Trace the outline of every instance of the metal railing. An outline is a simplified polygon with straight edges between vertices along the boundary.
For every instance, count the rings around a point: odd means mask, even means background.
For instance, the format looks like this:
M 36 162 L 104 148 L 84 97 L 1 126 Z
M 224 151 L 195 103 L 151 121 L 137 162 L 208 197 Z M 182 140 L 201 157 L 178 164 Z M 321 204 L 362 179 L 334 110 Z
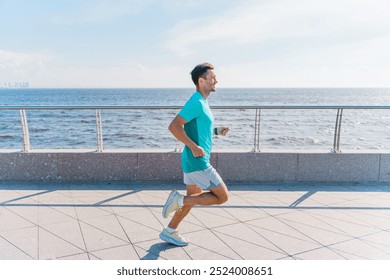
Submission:
M 23 146 L 23 151 L 27 152 L 31 150 L 27 116 L 25 111 L 36 110 L 96 110 L 96 133 L 97 151 L 101 153 L 104 149 L 103 136 L 103 128 L 101 114 L 101 110 L 180 110 L 182 106 L 108 106 L 63 106 L 60 105 L 56 106 L 0 106 L 0 110 L 19 110 L 22 128 Z M 333 147 L 332 151 L 336 153 L 340 152 L 340 141 L 343 110 L 389 110 L 390 106 L 313 106 L 309 106 L 211 106 L 211 109 L 216 110 L 255 110 L 254 123 L 253 152 L 260 152 L 260 138 L 261 112 L 265 110 L 337 110 L 334 134 Z

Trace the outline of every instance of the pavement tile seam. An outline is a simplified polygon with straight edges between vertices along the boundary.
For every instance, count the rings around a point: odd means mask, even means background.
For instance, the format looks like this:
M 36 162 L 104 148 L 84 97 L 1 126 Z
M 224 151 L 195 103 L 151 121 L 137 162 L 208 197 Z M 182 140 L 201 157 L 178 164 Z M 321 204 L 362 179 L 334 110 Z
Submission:
M 390 236 L 390 230 L 388 229 L 379 229 L 379 231 L 375 233 L 371 233 L 360 237 L 360 238 L 364 238 L 371 237 L 373 235 L 381 234 L 381 233 L 385 234 L 389 234 Z M 389 247 L 390 245 L 390 239 L 389 241 Z
M 262 238 L 266 239 L 269 243 L 274 245 L 278 250 L 273 249 L 268 247 L 264 245 L 257 244 L 247 240 L 245 240 L 236 236 L 222 232 L 220 232 L 216 230 L 217 233 L 220 234 L 227 236 L 231 238 L 239 240 L 243 242 L 248 243 L 254 246 L 263 248 L 264 249 L 270 250 L 278 253 L 282 253 L 288 255 L 288 253 L 281 249 L 277 246 L 276 246 L 271 242 L 269 242 L 266 238 L 262 237 Z M 256 232 L 254 232 L 258 235 L 261 235 Z
M 2 234 L 1 237 L 13 246 L 27 255 L 33 259 L 39 259 L 39 235 L 37 226 L 27 228 L 14 230 Z M 27 232 L 27 235 L 23 234 Z
M 268 242 L 277 248 L 282 252 L 287 255 L 291 255 L 289 253 L 282 248 L 277 244 L 276 244 L 265 236 L 261 234 L 255 230 L 249 225 L 245 224 L 246 227 L 256 234 L 262 237 L 263 238 Z
M 278 220 L 285 223 L 296 230 L 300 232 L 298 229 L 292 226 L 289 222 L 291 222 L 298 225 L 302 225 L 313 228 L 313 229 L 318 230 L 325 231 L 329 232 L 346 236 L 352 238 L 354 238 L 355 237 L 347 233 L 341 231 L 336 227 L 330 224 L 331 228 L 337 230 L 335 231 L 320 227 L 311 225 L 312 224 L 308 224 L 293 220 L 294 219 L 283 217 L 282 217 Z M 315 240 L 313 240 L 317 242 L 319 241 Z M 304 233 L 301 232 L 303 235 Z
M 26 252 L 22 249 L 18 247 L 18 246 L 14 244 L 6 238 L 5 237 L 1 235 L 1 232 L 0 234 L 0 238 L 2 239 L 10 245 L 16 249 L 16 250 L 21 252 L 27 256 L 31 259 L 34 260 L 35 258 Z
M 366 243 L 371 245 L 379 249 L 384 248 L 386 248 L 385 252 L 388 253 L 390 253 L 390 245 L 381 243 L 382 242 L 378 242 L 369 240 L 362 238 L 364 239 L 360 239 Z
M 84 244 L 85 242 L 86 251 L 89 252 L 94 250 L 98 250 L 109 249 L 109 248 L 121 245 L 127 245 L 131 243 L 118 238 L 100 229 L 96 228 L 84 223 L 80 223 Z M 98 249 L 95 247 L 98 246 Z
M 390 249 L 388 252 L 387 250 L 383 250 L 383 246 L 379 246 L 379 247 L 372 243 L 360 238 L 351 238 L 351 239 L 333 243 L 326 246 L 329 249 L 338 253 L 339 253 L 344 256 L 346 254 L 351 255 L 355 257 L 357 257 L 361 259 L 371 259 L 368 257 L 362 256 L 352 252 L 348 252 L 342 249 L 335 247 L 341 245 L 350 243 L 356 241 L 360 242 L 370 247 L 375 250 L 379 251 L 389 256 L 388 259 L 390 259 Z M 365 250 L 361 250 L 362 253 Z
M 91 261 L 91 257 L 92 255 L 92 259 L 99 260 L 103 260 L 92 253 L 88 252 L 88 257 Z
M 31 226 L 23 228 L 19 228 L 19 229 L 23 229 L 27 228 L 36 227 L 38 228 L 38 245 L 39 243 L 39 230 L 43 230 L 53 235 L 62 240 L 70 245 L 74 246 L 79 249 L 83 251 L 87 250 L 85 248 L 81 248 L 75 244 L 72 243 L 67 240 L 66 240 L 60 236 L 44 228 L 43 225 L 41 226 L 38 220 L 38 224 L 30 221 L 34 226 Z M 53 225 L 58 224 L 60 223 L 53 223 L 49 225 Z M 23 218 L 22 215 L 21 217 Z M 23 250 L 22 251 L 25 253 Z M 48 225 L 50 224 L 46 224 Z M 39 257 L 39 254 L 38 255 Z
M 224 216 L 220 214 L 213 212 L 211 211 L 213 210 L 203 209 L 198 209 L 199 212 L 205 212 L 205 213 L 220 217 L 222 218 L 229 219 L 236 222 L 241 222 L 240 220 L 236 218 L 231 214 L 224 209 L 222 207 L 223 212 L 228 214 L 229 217 Z
M 320 250 L 325 250 L 323 249 L 329 250 L 339 256 L 345 260 L 347 260 L 347 258 L 338 252 L 337 251 L 337 250 L 330 248 L 327 246 L 322 246 L 324 247 L 317 248 L 310 250 L 309 250 L 295 254 L 291 257 L 294 257 L 298 259 L 303 260 L 303 258 L 299 256 L 310 252 L 318 252 Z
M 191 210 L 189 214 L 187 215 L 189 215 L 198 222 L 200 223 L 200 225 L 206 229 L 208 229 L 208 227 L 195 215 L 194 214 L 193 210 Z
M 270 228 L 265 228 L 257 225 L 249 224 L 251 227 L 258 228 L 264 230 L 265 230 L 271 233 L 275 233 L 290 238 L 302 241 L 304 241 L 319 245 L 323 245 L 313 239 L 309 238 L 310 240 L 310 241 L 306 239 L 295 237 L 297 236 L 290 235 L 286 233 L 272 230 L 268 229 Z M 295 230 L 296 229 L 290 228 L 293 230 L 299 233 L 300 234 L 305 235 L 301 233 L 300 232 Z M 305 236 L 307 237 L 306 234 Z
M 222 239 L 212 230 L 209 231 L 224 244 L 229 248 L 243 260 L 244 258 L 233 248 Z
M 82 248 L 75 244 L 54 233 L 49 230 L 42 227 L 43 226 L 38 226 L 39 230 L 43 230 L 58 238 L 67 243 L 79 249 L 85 253 L 87 252 L 87 251 L 86 247 Z
M 279 194 L 273 194 L 273 193 L 269 195 L 275 200 L 278 201 L 283 205 L 290 206 L 294 205 L 298 205 L 304 201 L 311 198 L 307 197 L 308 198 L 304 197 L 307 196 L 307 192 L 296 199 L 292 201 L 286 202 L 285 200 L 281 199 Z
M 372 227 L 365 225 L 367 224 L 362 224 L 344 220 L 343 219 L 339 219 L 332 217 L 321 215 L 322 214 L 314 215 L 310 212 L 306 212 L 306 214 L 314 218 L 320 218 L 317 216 L 322 216 L 323 219 L 320 219 L 320 221 L 328 225 L 329 226 L 334 228 L 338 230 L 347 235 L 353 236 L 352 235 L 344 230 L 339 228 L 340 227 L 335 226 L 329 222 L 328 223 L 329 219 L 352 225 L 351 226 L 352 229 L 354 225 L 368 228 L 376 229 L 380 231 L 381 229 L 376 228 L 378 227 Z M 356 236 L 355 236 L 353 237 L 358 237 Z
M 366 218 L 362 221 L 364 221 L 367 223 L 369 223 L 374 226 L 375 226 L 375 224 L 371 224 L 373 223 L 372 219 L 379 219 L 383 220 L 387 222 L 387 219 L 390 218 L 390 215 L 389 217 L 377 214 L 375 215 L 367 211 L 364 211 L 362 214 L 362 210 L 359 211 L 355 210 L 351 210 L 350 213 L 351 211 L 350 215 L 354 215 L 353 217 L 359 216 L 359 218 L 363 219 L 363 216 Z M 390 225 L 389 224 L 389 228 L 387 228 L 390 229 Z M 383 229 L 383 230 L 387 230 L 387 229 Z M 389 212 L 390 214 L 390 211 L 388 211 Z
M 157 229 L 139 222 L 140 221 L 133 220 L 127 217 L 120 214 L 117 214 L 115 215 L 121 218 L 137 224 L 148 228 L 159 232 L 163 229 L 164 226 L 162 224 L 161 229 Z
M 191 246 L 200 248 L 204 250 L 214 254 L 222 257 L 225 258 L 232 260 L 234 260 L 234 258 L 227 256 L 221 253 L 215 251 L 199 245 L 191 243 Z M 189 249 L 184 247 L 184 250 L 186 251 Z M 191 253 L 187 252 L 188 255 L 191 255 L 189 254 Z
M 261 213 L 264 216 L 253 218 L 249 218 L 244 220 L 239 218 L 236 218 L 238 222 L 243 223 L 247 223 L 258 220 L 269 218 L 271 215 L 263 213 Z M 232 215 L 234 216 L 233 213 Z M 259 213 L 261 212 L 257 212 Z
M 126 236 L 128 240 L 123 240 L 123 239 L 112 234 L 86 222 L 85 221 L 84 219 L 80 219 L 79 214 L 76 206 L 75 209 L 76 215 L 79 226 L 86 251 L 88 252 L 87 247 L 88 249 L 86 242 L 82 226 L 80 225 L 83 223 L 88 225 L 97 230 L 104 232 L 104 233 L 116 238 L 125 242 L 129 242 L 130 243 L 128 236 L 124 230 L 117 217 L 115 213 L 113 215 L 113 212 L 107 210 L 103 207 L 99 207 L 93 206 L 94 207 L 107 213 L 105 214 L 107 215 L 102 215 L 105 216 L 114 215 L 116 219 L 120 225 Z M 75 200 L 77 201 L 77 198 L 76 200 L 72 195 L 73 200 L 73 204 Z M 111 206 L 109 206 L 108 207 L 111 211 Z M 96 216 L 99 217 L 103 217 L 101 216 Z
M 126 247 L 130 245 L 130 243 L 128 244 L 118 245 L 110 247 L 99 249 L 94 250 L 90 250 L 86 253 L 91 254 L 95 254 L 97 252 L 104 251 L 112 249 Z M 95 256 L 97 257 L 96 254 Z
M 88 226 L 93 228 L 105 234 L 110 235 L 110 236 L 125 242 L 129 242 L 129 240 L 125 240 L 122 238 L 115 235 L 114 234 L 107 231 L 92 224 L 82 221 L 80 221 L 80 224 L 88 225 Z
M 241 195 L 240 197 L 243 201 L 251 206 L 256 207 L 252 209 L 257 209 L 262 211 L 263 212 L 268 215 L 270 215 L 265 209 L 264 207 L 257 205 L 253 204 L 252 202 L 247 199 L 249 198 L 243 198 Z M 291 211 L 293 210 L 292 208 Z
M 4 232 L 12 230 L 28 228 L 35 226 L 36 226 L 36 223 L 32 222 L 34 221 L 31 221 L 18 213 L 15 212 L 7 208 L 5 208 L 5 210 L 10 212 L 15 215 L 27 222 L 30 223 L 30 224 L 26 226 L 22 226 L 20 227 L 14 228 L 7 230 L 0 230 L 0 234 L 2 232 Z
M 114 233 L 114 230 L 119 224 L 116 213 L 112 213 L 109 215 L 100 216 L 81 218 L 83 219 L 79 219 L 81 223 L 87 224 L 92 227 L 100 229 L 107 232 L 110 231 L 112 235 L 114 235 L 118 234 L 118 232 Z M 123 237 L 118 236 L 116 237 L 121 238 Z
M 63 219 L 59 219 L 55 220 L 56 219 L 51 219 L 51 218 L 45 221 L 43 221 L 42 216 L 46 218 L 50 216 L 48 215 L 44 215 L 40 213 L 38 219 L 39 219 L 38 223 L 40 224 L 38 225 L 52 225 L 64 223 L 64 222 L 74 220 L 72 221 L 76 220 L 75 218 L 69 215 L 67 215 L 64 213 L 60 212 L 56 210 L 59 214 L 60 213 L 63 215 Z
M 369 221 L 365 220 L 364 220 L 360 217 L 352 214 L 353 211 L 346 211 L 340 212 L 341 210 L 338 212 L 346 216 L 347 216 L 346 219 L 338 219 L 338 220 L 343 222 L 347 222 L 358 225 L 363 226 L 374 228 L 379 230 L 379 228 L 378 227 L 374 225 L 369 223 Z M 320 216 L 328 218 L 334 218 L 320 213 L 312 213 L 309 211 L 308 213 L 309 215 L 314 214 L 314 216 L 312 215 L 314 217 Z M 351 222 L 349 219 L 348 221 L 348 217 L 351 219 L 353 219 L 359 222 Z
M 158 219 L 155 212 L 149 207 L 147 205 L 144 201 L 137 192 L 135 195 L 144 205 L 144 207 L 146 207 L 151 215 L 159 222 L 162 228 L 164 228 L 164 224 Z M 162 207 L 165 205 L 160 206 Z
M 260 249 L 264 252 L 268 252 L 268 254 L 272 252 L 281 255 L 288 256 L 288 254 L 283 251 L 277 250 L 258 244 L 252 242 L 226 233 L 218 232 L 218 233 L 221 237 L 222 238 L 227 238 L 236 242 L 238 241 L 240 243 L 240 247 L 242 246 L 249 245 L 251 249 L 249 250 L 252 252 L 254 252 Z M 243 259 L 244 259 L 241 253 L 238 255 Z M 260 259 L 260 257 L 256 257 L 256 259 Z
M 292 230 L 293 230 L 306 237 L 310 240 L 317 244 L 323 245 L 322 243 L 308 235 L 298 229 L 287 222 L 285 221 L 289 219 L 287 219 L 277 216 L 279 217 L 273 217 L 283 224 L 288 227 Z M 301 210 L 297 210 L 300 212 L 301 212 Z M 293 222 L 296 222 L 292 220 L 290 220 Z M 305 224 L 308 226 L 311 226 L 309 225 Z M 296 223 L 298 223 L 297 221 Z
M 78 225 L 81 235 L 81 236 L 86 253 L 87 251 L 88 259 L 90 259 L 90 256 L 88 252 L 88 249 L 85 238 L 81 225 L 81 221 L 79 219 L 76 209 L 74 209 L 75 211 L 76 218 Z
M 369 246 L 370 246 L 388 255 L 389 257 L 388 259 L 390 260 L 390 249 L 386 250 L 383 249 L 384 245 L 386 247 L 388 246 L 381 244 L 376 244 L 375 242 L 371 242 L 367 241 L 363 238 L 356 238 L 360 241 L 368 245 Z
M 73 205 L 65 208 L 49 206 L 49 207 L 55 211 L 57 211 L 57 212 L 66 216 L 74 220 L 77 220 L 77 217 L 75 208 Z M 73 215 L 69 214 L 69 212 L 63 211 L 66 209 L 70 210 L 69 209 L 73 210 Z
M 356 224 L 354 225 L 351 223 L 345 223 L 345 222 L 338 225 L 334 225 L 333 228 L 340 230 L 341 233 L 348 236 L 355 238 L 358 238 L 366 235 L 369 234 L 377 233 L 382 231 L 382 229 L 371 227 L 367 227 L 360 225 Z M 365 230 L 365 232 L 360 231 L 363 229 L 366 230 L 370 229 L 370 231 L 368 234 Z M 347 228 L 347 230 L 344 230 L 344 228 Z M 359 230 L 358 228 L 359 226 Z
M 285 221 L 281 220 L 280 221 L 284 223 L 288 226 L 292 228 L 294 230 L 305 236 L 309 239 L 316 243 L 321 245 L 322 246 L 329 246 L 329 244 L 324 244 L 320 241 L 309 235 L 299 229 L 299 225 L 303 225 L 314 229 L 316 230 L 325 231 L 336 234 L 346 236 L 344 237 L 349 238 L 348 240 L 354 239 L 354 237 L 349 235 L 342 234 L 338 232 L 334 232 L 324 229 L 310 226 L 310 225 L 300 223 L 293 221 L 289 221 L 291 222 L 295 224 L 298 224 L 297 227 L 296 227 Z M 286 220 L 288 221 L 290 220 Z
M 246 206 L 241 206 L 241 207 L 250 211 L 255 211 L 253 212 L 261 211 L 263 213 L 268 214 L 264 212 L 264 209 L 263 211 L 261 204 L 260 206 L 256 204 L 254 204 L 250 202 L 246 199 L 244 199 L 240 197 L 240 199 L 244 202 Z M 225 206 L 223 205 L 220 207 L 225 208 Z M 251 207 L 246 207 L 249 205 Z
M 92 205 L 78 206 L 77 204 L 75 205 L 74 206 L 74 210 L 75 209 L 77 213 L 79 218 L 86 218 L 99 217 L 108 216 L 113 214 L 112 212 L 108 210 L 110 207 L 111 206 L 103 207 L 97 207 Z M 88 212 L 89 210 L 89 214 Z
M 232 213 L 228 211 L 226 206 L 222 205 L 224 206 L 219 206 L 219 208 L 223 210 L 226 213 L 233 219 L 231 220 L 235 220 L 239 222 L 246 222 L 250 220 L 251 219 L 243 221 L 242 219 L 238 218 Z M 253 212 L 254 214 L 258 214 L 259 212 L 257 208 L 256 210 L 252 208 L 248 209 L 245 208 L 245 206 L 240 206 L 237 208 L 241 209 L 245 209 L 245 210 Z M 263 210 L 262 212 L 259 213 L 265 214 Z
M 169 197 L 169 193 L 165 196 L 158 194 L 160 195 L 158 195 L 151 193 L 150 193 L 139 192 L 134 194 L 139 200 L 144 202 L 145 201 L 149 201 L 147 200 L 154 201 L 159 201 L 162 203 L 164 203 L 167 197 L 168 195 Z M 163 206 L 162 204 L 161 206 Z
M 276 260 L 281 261 L 296 260 L 298 260 L 296 258 L 289 256 L 285 256 L 287 257 L 284 257 L 276 259 Z
M 62 238 L 61 237 L 50 232 L 45 230 L 46 231 L 45 235 L 47 235 L 43 238 L 39 237 L 39 259 L 44 259 L 42 260 L 49 259 L 55 259 L 69 256 L 70 255 L 74 255 L 83 254 L 87 253 L 87 251 L 72 243 Z M 48 252 L 42 248 L 46 246 L 41 243 L 45 242 L 46 243 L 49 237 L 50 238 L 54 238 L 52 236 L 53 236 L 60 240 L 61 241 L 68 245 L 67 249 L 71 248 L 74 249 L 76 248 L 78 251 L 77 253 L 67 254 L 63 255 L 59 254 L 53 257 L 43 257 L 48 254 L 50 255 L 54 253 L 50 251 Z M 60 248 L 64 249 L 63 245 L 59 245 L 59 249 Z M 41 235 L 44 234 L 40 232 L 39 234 Z M 41 228 L 39 228 L 39 230 L 44 230 Z M 51 236 L 48 236 L 47 234 L 53 235 Z
M 199 223 L 196 223 L 191 221 L 190 222 L 188 218 L 187 218 L 181 222 L 184 223 L 188 223 L 188 224 L 200 227 L 202 227 L 202 229 L 207 229 L 207 227 L 199 220 L 195 217 L 193 216 L 191 212 L 195 210 L 192 210 L 188 215 L 187 217 L 192 217 L 190 218 L 197 219 L 195 220 Z M 167 222 L 169 222 L 169 219 L 166 219 Z M 161 212 L 159 211 L 158 213 L 160 214 Z M 162 227 L 161 230 L 163 229 Z M 164 225 L 163 227 L 165 227 Z
M 66 259 L 73 260 L 77 260 L 78 258 L 76 257 L 81 256 L 86 256 L 86 257 L 89 261 L 89 258 L 88 253 L 76 253 L 78 254 L 73 254 L 65 256 L 52 258 L 48 260 L 68 260 Z
M 115 217 L 120 226 L 122 230 L 126 236 L 129 243 L 135 251 L 135 252 L 138 256 L 139 259 L 140 257 L 140 256 L 138 252 L 135 247 L 135 245 L 130 238 L 124 227 L 120 221 L 120 219 L 119 219 L 117 214 L 115 214 Z
M 332 251 L 336 252 L 349 260 L 370 260 L 370 258 L 368 257 L 361 256 L 354 253 L 344 251 L 344 250 L 334 248 L 330 248 L 332 249 Z
M 158 236 L 161 231 L 161 229 L 157 230 L 149 227 L 142 226 L 138 224 L 135 224 L 133 221 L 119 217 L 118 217 L 121 225 L 124 229 L 129 240 L 130 240 L 131 244 L 136 244 L 141 242 L 145 242 L 149 240 L 153 240 Z
M 229 226 L 230 225 L 241 224 L 241 222 L 237 221 L 232 222 L 230 223 L 224 224 L 217 226 L 208 226 L 203 222 L 201 218 L 199 218 L 195 215 L 193 213 L 189 213 L 192 214 L 195 218 L 195 219 L 201 223 L 204 228 L 204 229 L 211 230 L 212 230 L 219 227 Z M 202 218 L 204 218 L 203 216 Z

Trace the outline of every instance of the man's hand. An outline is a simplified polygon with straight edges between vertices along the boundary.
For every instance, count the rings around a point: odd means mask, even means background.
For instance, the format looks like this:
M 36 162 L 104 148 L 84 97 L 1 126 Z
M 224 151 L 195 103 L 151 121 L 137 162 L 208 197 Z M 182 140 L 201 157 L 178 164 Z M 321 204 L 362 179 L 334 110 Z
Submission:
M 199 146 L 196 146 L 191 149 L 194 157 L 202 157 L 206 155 L 206 154 L 203 148 Z
M 230 130 L 230 128 L 228 127 L 217 127 L 217 135 L 226 136 L 226 135 Z

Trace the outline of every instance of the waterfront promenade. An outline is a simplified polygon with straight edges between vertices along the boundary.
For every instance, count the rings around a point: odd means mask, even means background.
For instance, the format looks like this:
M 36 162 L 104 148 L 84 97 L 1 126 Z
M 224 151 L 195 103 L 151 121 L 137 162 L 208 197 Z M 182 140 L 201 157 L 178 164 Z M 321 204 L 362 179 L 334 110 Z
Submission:
M 161 217 L 161 209 L 171 189 L 176 188 L 183 192 L 183 184 L 162 182 L 106 181 L 51 182 L 37 181 L 0 181 L 0 260 L 56 259 L 67 260 L 202 260 L 246 260 L 255 259 L 278 260 L 384 260 L 390 260 L 390 187 L 388 183 L 287 183 L 230 183 L 230 200 L 224 205 L 213 207 L 195 207 L 183 224 L 180 231 L 191 241 L 189 246 L 181 248 L 170 245 L 160 240 L 158 234 L 169 221 Z

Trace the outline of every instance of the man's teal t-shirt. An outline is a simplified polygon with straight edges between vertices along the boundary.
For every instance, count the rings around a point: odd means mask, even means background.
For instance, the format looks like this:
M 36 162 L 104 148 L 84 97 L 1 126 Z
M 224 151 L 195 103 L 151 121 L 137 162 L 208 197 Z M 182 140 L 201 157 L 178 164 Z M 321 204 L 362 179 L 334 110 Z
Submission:
M 182 164 L 183 172 L 188 173 L 207 169 L 210 165 L 210 158 L 212 146 L 212 132 L 214 119 L 207 100 L 199 92 L 195 92 L 192 96 L 186 103 L 178 115 L 184 118 L 188 122 L 184 125 L 184 129 L 189 138 L 199 146 L 203 148 L 206 154 L 204 157 L 194 157 L 190 148 L 185 145 L 182 155 Z

